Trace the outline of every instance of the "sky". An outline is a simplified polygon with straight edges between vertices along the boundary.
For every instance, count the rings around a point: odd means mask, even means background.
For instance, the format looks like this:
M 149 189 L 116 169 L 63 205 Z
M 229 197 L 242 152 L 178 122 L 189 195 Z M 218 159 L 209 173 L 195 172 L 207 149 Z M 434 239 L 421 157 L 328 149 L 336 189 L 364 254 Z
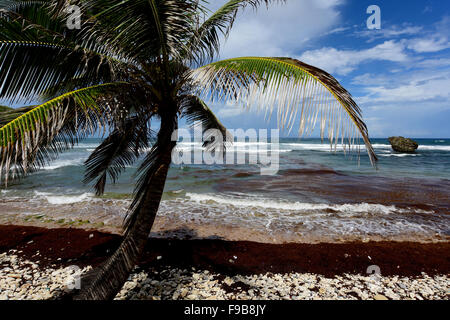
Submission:
M 377 138 L 400 135 L 416 138 L 450 138 L 450 0 L 288 0 L 286 5 L 272 4 L 267 11 L 265 6 L 256 11 L 247 9 L 239 15 L 229 38 L 222 47 L 220 59 L 244 56 L 283 56 L 292 57 L 330 72 L 352 95 L 361 108 L 371 136 Z M 276 128 L 276 121 L 267 122 L 263 114 L 244 111 L 240 106 L 226 105 L 213 105 L 213 109 L 228 128 Z M 381 30 L 369 29 L 366 24 L 370 16 L 366 11 L 370 5 L 378 5 L 381 13 Z M 226 2 L 225 0 L 211 0 L 211 9 L 216 9 Z

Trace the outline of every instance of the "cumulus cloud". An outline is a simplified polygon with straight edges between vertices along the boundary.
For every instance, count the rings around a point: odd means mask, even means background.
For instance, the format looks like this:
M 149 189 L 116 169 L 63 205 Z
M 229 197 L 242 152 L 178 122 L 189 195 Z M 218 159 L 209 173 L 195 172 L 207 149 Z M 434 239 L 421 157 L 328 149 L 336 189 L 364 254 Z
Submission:
M 282 5 L 278 4 L 274 4 L 270 6 L 269 11 L 262 7 L 256 12 L 249 8 L 243 11 L 238 17 L 229 38 L 222 48 L 221 53 L 221 58 L 225 58 L 241 56 L 286 56 L 291 55 L 303 48 L 309 39 L 313 39 L 334 28 L 340 20 L 340 16 L 338 8 L 343 2 L 343 0 L 294 0 Z M 225 3 L 225 0 L 213 1 L 212 9 L 216 9 Z
M 423 83 L 417 84 L 412 83 L 394 88 L 377 87 L 367 88 L 371 96 L 378 96 L 375 98 L 371 97 L 369 101 L 374 102 L 405 102 L 412 101 L 416 102 L 429 100 L 443 98 L 441 99 L 446 99 L 450 98 L 450 77 L 445 79 L 438 79 L 427 81 Z
M 235 117 L 245 113 L 245 109 L 242 105 L 234 104 L 230 102 L 228 102 L 224 104 L 212 104 L 212 108 L 216 113 L 220 119 L 225 119 Z
M 364 87 L 364 91 L 368 94 L 357 99 L 359 102 L 369 107 L 386 108 L 391 107 L 393 103 L 403 107 L 405 103 L 436 102 L 435 106 L 439 106 L 440 109 L 449 109 L 450 105 L 446 102 L 450 99 L 450 69 L 448 68 L 437 71 L 431 68 L 426 70 L 413 70 L 402 74 L 396 77 L 390 77 L 385 74 L 381 75 L 365 74 L 355 77 L 352 83 L 357 84 Z
M 410 42 L 409 40 L 408 49 L 414 50 L 416 52 L 421 53 L 425 53 L 436 52 L 444 50 L 448 48 L 450 48 L 450 42 L 447 37 L 440 37 L 436 38 L 432 38 L 412 39 Z
M 444 16 L 439 22 L 433 24 L 432 28 L 426 29 L 421 26 L 416 26 L 406 23 L 399 25 L 393 25 L 389 27 L 378 30 L 367 30 L 354 33 L 360 37 L 364 37 L 368 38 L 367 42 L 373 42 L 380 39 L 389 40 L 399 38 L 406 44 L 407 48 L 418 53 L 428 53 L 441 51 L 450 48 L 450 43 L 449 39 L 450 33 L 450 16 Z
M 405 52 L 405 46 L 401 42 L 387 41 L 368 49 L 358 50 L 341 50 L 334 48 L 324 48 L 308 51 L 302 54 L 299 58 L 303 61 L 328 71 L 328 72 L 342 75 L 346 75 L 356 69 L 360 64 L 371 61 L 381 61 L 404 62 L 408 60 L 408 56 Z

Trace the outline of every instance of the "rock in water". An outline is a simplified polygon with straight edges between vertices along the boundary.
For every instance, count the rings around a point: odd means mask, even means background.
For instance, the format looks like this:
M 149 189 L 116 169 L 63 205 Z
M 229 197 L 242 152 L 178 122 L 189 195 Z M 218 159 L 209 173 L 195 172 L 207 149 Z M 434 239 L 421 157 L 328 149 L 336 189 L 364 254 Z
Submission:
M 404 153 L 413 153 L 417 150 L 419 146 L 417 142 L 413 141 L 413 140 L 402 137 L 391 137 L 390 136 L 389 141 L 391 144 L 394 151 Z

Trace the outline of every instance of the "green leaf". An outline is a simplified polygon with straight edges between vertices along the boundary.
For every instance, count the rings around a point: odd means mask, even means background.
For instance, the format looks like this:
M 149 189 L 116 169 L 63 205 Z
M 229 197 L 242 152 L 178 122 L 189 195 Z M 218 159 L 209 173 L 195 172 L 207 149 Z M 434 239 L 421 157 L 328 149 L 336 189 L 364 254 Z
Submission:
M 104 129 L 107 124 L 106 111 L 104 107 L 108 104 L 109 98 L 116 90 L 124 89 L 129 84 L 123 83 L 108 83 L 72 91 L 44 103 L 31 109 L 0 128 L 0 152 L 1 158 L 0 179 L 3 171 L 6 185 L 10 176 L 14 177 L 24 175 L 29 171 L 46 164 L 54 155 L 75 144 L 79 138 L 94 133 L 99 127 Z

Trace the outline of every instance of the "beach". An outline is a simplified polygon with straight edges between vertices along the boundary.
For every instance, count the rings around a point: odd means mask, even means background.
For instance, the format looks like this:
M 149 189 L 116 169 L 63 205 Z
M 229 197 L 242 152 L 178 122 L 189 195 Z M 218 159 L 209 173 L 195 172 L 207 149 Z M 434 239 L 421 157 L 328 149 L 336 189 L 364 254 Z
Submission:
M 241 300 L 252 299 L 260 300 L 275 299 L 340 299 L 344 300 L 395 299 L 448 299 L 448 271 L 450 267 L 450 246 L 449 242 L 424 244 L 408 242 L 367 242 L 304 244 L 296 243 L 272 244 L 242 241 L 227 241 L 216 239 L 190 240 L 151 238 L 140 262 L 116 299 L 183 299 Z M 12 225 L 0 227 L 1 299 L 64 299 L 69 279 L 74 272 L 83 273 L 103 262 L 119 244 L 121 237 L 114 234 L 74 228 L 56 229 Z M 377 265 L 381 274 L 371 275 L 366 272 Z

